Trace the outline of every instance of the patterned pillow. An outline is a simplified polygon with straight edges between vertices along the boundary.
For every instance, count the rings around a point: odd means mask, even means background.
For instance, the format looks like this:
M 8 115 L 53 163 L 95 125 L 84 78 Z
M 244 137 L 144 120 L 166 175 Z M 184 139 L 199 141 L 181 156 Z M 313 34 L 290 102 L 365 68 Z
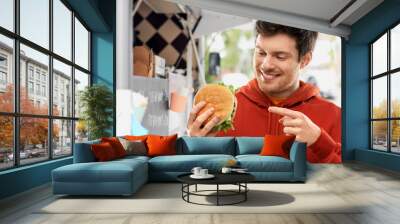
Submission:
M 122 145 L 126 152 L 126 155 L 135 155 L 146 156 L 147 154 L 147 150 L 146 146 L 144 142 L 140 140 L 136 140 L 132 141 L 133 140 L 127 140 L 123 138 L 119 138 L 120 141 Z

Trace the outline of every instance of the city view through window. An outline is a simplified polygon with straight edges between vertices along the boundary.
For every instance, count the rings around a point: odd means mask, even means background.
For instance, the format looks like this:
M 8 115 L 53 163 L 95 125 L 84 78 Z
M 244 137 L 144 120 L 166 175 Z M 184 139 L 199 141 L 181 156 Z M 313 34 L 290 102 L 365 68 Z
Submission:
M 0 170 L 12 168 L 18 166 L 72 155 L 73 142 L 87 140 L 86 128 L 83 122 L 79 121 L 80 114 L 79 103 L 79 92 L 90 84 L 90 32 L 72 10 L 60 0 L 39 0 L 35 1 L 21 0 L 19 9 L 20 19 L 19 28 L 14 25 L 14 10 L 15 4 L 13 0 L 1 0 L 0 5 L 0 160 Z M 52 13 L 35 13 L 39 11 L 44 12 L 52 9 Z M 49 18 L 50 14 L 54 15 Z
M 400 26 L 399 24 L 385 33 L 370 45 L 371 57 L 371 133 L 371 144 L 373 149 L 387 152 L 400 153 L 400 93 L 398 89 L 400 85 L 400 74 L 399 70 L 400 66 L 400 56 L 395 54 L 400 52 Z

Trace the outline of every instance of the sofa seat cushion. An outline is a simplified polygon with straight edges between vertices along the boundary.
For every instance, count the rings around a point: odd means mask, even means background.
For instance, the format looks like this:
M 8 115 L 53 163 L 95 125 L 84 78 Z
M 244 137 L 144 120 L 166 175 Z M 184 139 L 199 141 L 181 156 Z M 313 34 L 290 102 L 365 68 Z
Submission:
M 183 136 L 177 140 L 177 154 L 190 155 L 201 155 L 216 154 L 235 155 L 235 138 L 231 137 L 193 137 Z
M 113 162 L 118 161 L 124 161 L 128 162 L 138 160 L 138 161 L 149 162 L 147 161 L 151 158 L 147 156 L 146 156 L 130 155 L 113 161 Z
M 57 168 L 52 172 L 53 176 L 53 181 L 64 182 L 132 182 L 132 177 L 138 175 L 142 172 L 147 172 L 147 163 L 139 159 L 123 159 L 119 160 L 104 162 L 100 162 L 80 163 L 72 164 Z
M 236 156 L 237 161 L 238 160 L 240 167 L 245 168 L 247 168 L 249 172 L 293 172 L 293 162 L 285 158 L 276 156 L 263 156 L 250 154 L 248 155 L 240 155 Z
M 236 159 L 232 155 L 212 154 L 204 154 L 202 155 L 181 155 L 165 156 L 161 156 L 155 157 L 149 160 L 149 170 L 153 172 L 155 171 L 172 172 L 190 172 L 193 167 L 200 167 L 208 169 L 213 172 L 219 171 L 227 162 L 227 161 L 231 159 Z
M 262 147 L 263 149 L 264 142 L 264 138 L 262 137 L 236 137 L 237 146 L 236 149 L 236 155 L 258 154 L 260 154 Z

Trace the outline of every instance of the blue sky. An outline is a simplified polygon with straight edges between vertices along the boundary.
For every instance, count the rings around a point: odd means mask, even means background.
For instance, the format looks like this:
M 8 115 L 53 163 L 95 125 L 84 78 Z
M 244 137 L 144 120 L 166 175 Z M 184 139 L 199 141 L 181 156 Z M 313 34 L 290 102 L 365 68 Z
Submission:
M 26 38 L 48 49 L 49 41 L 49 16 L 48 12 L 49 8 L 48 0 L 20 0 L 21 4 L 20 10 L 21 18 L 20 26 L 21 36 Z M 71 21 L 71 17 L 72 13 L 58 0 L 53 0 L 53 4 L 54 8 L 53 12 L 54 20 L 54 52 L 70 60 L 71 60 L 71 32 L 72 28 Z M 79 21 L 75 21 L 76 31 L 75 35 L 76 39 L 76 50 L 75 55 L 76 63 L 85 68 L 88 68 L 88 34 L 86 30 Z M 13 0 L 0 0 L 0 25 L 11 30 L 13 29 Z M 42 54 L 27 47 L 21 46 L 21 50 L 24 50 L 25 54 L 45 64 L 48 64 L 47 56 Z M 0 41 L 6 38 L 0 37 Z

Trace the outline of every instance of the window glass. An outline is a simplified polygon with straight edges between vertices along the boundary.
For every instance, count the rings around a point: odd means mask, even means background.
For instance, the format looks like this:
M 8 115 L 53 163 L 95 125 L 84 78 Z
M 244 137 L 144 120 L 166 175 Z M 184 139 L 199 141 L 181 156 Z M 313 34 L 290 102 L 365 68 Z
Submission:
M 394 120 L 392 121 L 391 122 L 391 152 L 400 153 L 400 120 Z
M 373 121 L 372 124 L 372 129 L 373 149 L 384 151 L 387 151 L 387 121 Z
M 21 117 L 20 120 L 20 163 L 23 164 L 34 163 L 40 161 L 49 159 L 48 146 L 48 119 L 39 118 Z
M 385 34 L 376 41 L 372 46 L 373 50 L 372 64 L 373 70 L 373 76 L 380 74 L 387 71 L 387 34 Z
M 372 98 L 373 104 L 372 112 L 373 112 L 372 118 L 387 118 L 387 77 L 385 76 L 373 80 L 372 82 L 373 88 Z
M 0 114 L 0 127 L 1 125 L 0 132 L 0 170 L 8 168 L 13 166 L 14 162 L 13 141 L 14 134 L 13 129 L 14 129 L 13 122 L 13 117 L 9 116 L 1 116 Z
M 79 121 L 75 121 L 75 142 L 83 142 L 88 140 L 88 130 L 86 122 L 83 120 L 77 120 Z
M 391 69 L 399 68 L 400 66 L 400 24 L 391 30 Z
M 86 69 L 89 69 L 89 33 L 79 20 L 75 17 L 75 63 L 82 67 Z
M 48 115 L 48 108 L 49 100 L 47 92 L 48 90 L 48 56 L 22 44 L 21 43 L 20 60 L 20 107 L 21 113 L 27 114 L 44 115 Z M 35 77 L 34 81 L 35 85 L 35 91 L 31 95 L 28 89 L 29 88 L 28 79 L 27 68 L 32 67 L 35 71 Z M 37 103 L 35 104 L 31 103 L 31 99 Z
M 53 136 L 52 134 L 53 142 L 53 158 L 69 155 L 73 154 L 72 153 L 72 121 L 70 120 L 64 120 L 56 119 L 58 120 L 53 120 Z
M 14 31 L 14 24 L 13 20 L 14 16 L 14 5 L 13 7 L 14 1 L 12 0 L 0 0 L 0 26 L 7 29 L 11 31 Z
M 394 74 L 391 74 L 391 117 L 400 118 L 400 92 L 398 87 L 400 87 L 400 72 L 398 72 Z
M 0 112 L 14 112 L 14 82 L 13 61 L 13 43 L 12 39 L 6 37 L 0 34 Z
M 71 25 L 72 12 L 59 0 L 53 0 L 53 39 L 54 37 L 53 44 L 53 51 L 66 59 L 71 60 L 72 34 L 72 23 Z
M 20 0 L 20 32 L 22 36 L 31 41 L 43 47 L 48 49 L 49 45 L 49 0 Z
M 80 71 L 81 70 L 75 69 L 75 117 L 80 117 L 81 114 L 80 99 L 81 92 L 89 85 L 89 75 Z
M 72 117 L 72 93 L 71 82 L 72 84 L 71 66 L 65 64 L 55 59 L 53 61 L 53 115 L 65 117 Z

